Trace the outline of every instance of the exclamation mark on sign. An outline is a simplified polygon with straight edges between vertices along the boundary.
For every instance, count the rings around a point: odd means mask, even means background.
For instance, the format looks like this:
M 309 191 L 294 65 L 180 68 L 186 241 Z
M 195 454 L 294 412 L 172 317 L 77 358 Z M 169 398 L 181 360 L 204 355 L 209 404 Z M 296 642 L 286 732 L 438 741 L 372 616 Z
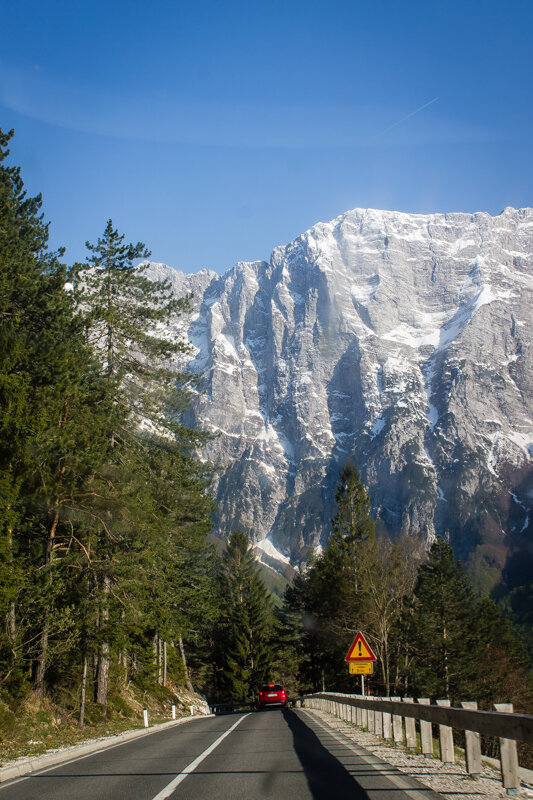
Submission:
M 360 640 L 358 643 L 359 653 L 359 657 L 362 657 L 362 644 Z

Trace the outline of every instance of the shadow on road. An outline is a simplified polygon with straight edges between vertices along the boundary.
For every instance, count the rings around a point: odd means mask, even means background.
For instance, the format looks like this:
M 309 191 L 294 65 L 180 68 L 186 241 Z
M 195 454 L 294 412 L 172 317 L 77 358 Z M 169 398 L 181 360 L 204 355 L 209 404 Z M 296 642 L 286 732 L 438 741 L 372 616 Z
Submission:
M 353 800 L 368 800 L 368 795 L 363 789 L 359 787 L 345 767 L 324 747 L 314 732 L 293 712 L 289 710 L 283 710 L 283 715 L 293 735 L 293 745 L 306 777 L 310 791 L 314 800 L 345 800 L 349 797 Z

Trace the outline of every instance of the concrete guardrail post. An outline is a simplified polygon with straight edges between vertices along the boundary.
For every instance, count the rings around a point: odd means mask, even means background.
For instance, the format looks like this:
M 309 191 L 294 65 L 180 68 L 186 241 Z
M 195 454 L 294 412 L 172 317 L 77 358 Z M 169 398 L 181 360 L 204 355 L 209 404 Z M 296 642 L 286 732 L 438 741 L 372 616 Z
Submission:
M 383 726 L 383 715 L 382 711 L 377 711 L 377 709 L 374 713 L 374 734 L 380 737 L 382 736 Z
M 399 745 L 403 744 L 403 726 L 402 717 L 399 715 L 393 714 L 392 719 L 393 737 L 395 744 Z M 398 697 L 391 697 L 391 701 L 396 702 L 400 702 L 402 698 Z
M 433 758 L 433 747 L 432 724 L 429 722 L 424 720 L 420 720 L 421 751 L 425 758 Z M 423 705 L 430 705 L 430 698 L 418 698 L 417 703 Z
M 450 766 L 454 763 L 455 759 L 453 737 L 453 730 L 451 727 L 444 725 L 439 725 L 440 758 L 445 765 Z M 449 699 L 440 699 L 435 701 L 437 705 L 443 707 L 450 707 L 451 703 Z
M 358 706 L 357 708 L 356 706 L 356 723 L 358 727 L 362 727 L 362 708 Z
M 518 765 L 517 742 L 513 739 L 499 738 L 500 752 L 500 757 L 502 781 L 504 787 L 508 795 L 517 794 L 520 784 L 518 773 L 519 763 Z M 494 705 L 495 711 L 513 713 L 513 703 L 499 703 Z
M 383 733 L 383 738 L 387 740 L 392 740 L 392 717 L 390 712 L 384 711 L 382 715 Z M 383 698 L 386 700 L 390 700 L 390 698 Z
M 368 708 L 363 706 L 362 711 L 362 726 L 364 729 L 368 729 Z
M 465 730 L 465 745 L 466 763 L 467 771 L 471 777 L 480 777 L 481 773 L 481 752 L 480 733 Z M 463 701 L 461 704 L 464 709 L 478 710 L 478 705 L 477 701 Z
M 416 722 L 414 717 L 405 717 L 405 727 L 406 745 L 409 750 L 417 750 Z M 404 697 L 402 702 L 409 703 L 414 703 L 413 698 Z
M 368 709 L 367 715 L 367 726 L 369 731 L 372 732 L 374 731 L 374 725 L 375 713 L 373 709 Z
M 143 719 L 144 727 L 147 728 L 149 727 L 148 714 L 148 712 L 146 708 L 144 709 L 143 710 Z

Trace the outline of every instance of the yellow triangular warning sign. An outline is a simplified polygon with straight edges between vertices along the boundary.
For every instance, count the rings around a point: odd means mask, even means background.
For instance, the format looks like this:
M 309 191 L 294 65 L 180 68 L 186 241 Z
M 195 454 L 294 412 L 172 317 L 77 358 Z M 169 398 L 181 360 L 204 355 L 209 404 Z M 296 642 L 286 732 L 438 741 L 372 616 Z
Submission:
M 376 661 L 376 657 L 373 652 L 362 633 L 358 632 L 344 660 L 348 662 L 367 661 Z

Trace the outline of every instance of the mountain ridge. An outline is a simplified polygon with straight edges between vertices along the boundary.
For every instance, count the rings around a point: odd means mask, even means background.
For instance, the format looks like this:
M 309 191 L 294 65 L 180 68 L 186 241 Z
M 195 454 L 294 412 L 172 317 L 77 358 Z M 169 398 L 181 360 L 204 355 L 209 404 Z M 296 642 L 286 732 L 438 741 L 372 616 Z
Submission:
M 530 550 L 533 491 L 533 439 L 531 302 L 533 291 L 533 210 L 506 208 L 496 217 L 485 212 L 420 215 L 372 209 L 353 209 L 326 223 L 318 223 L 285 246 L 274 248 L 270 261 L 240 262 L 221 276 L 205 271 L 189 276 L 158 264 L 150 268 L 154 277 L 171 277 L 177 293 L 194 292 L 194 315 L 168 334 L 185 335 L 194 348 L 186 368 L 202 373 L 205 393 L 196 398 L 188 419 L 218 435 L 207 446 L 204 456 L 229 468 L 215 478 L 214 488 L 219 504 L 216 532 L 223 537 L 236 527 L 244 527 L 261 549 L 276 548 L 282 558 L 298 564 L 311 548 L 326 543 L 334 510 L 335 486 L 344 461 L 350 456 L 361 468 L 379 527 L 393 535 L 407 530 L 430 541 L 438 534 L 449 537 L 457 552 L 486 583 L 496 585 L 512 568 L 513 551 Z

